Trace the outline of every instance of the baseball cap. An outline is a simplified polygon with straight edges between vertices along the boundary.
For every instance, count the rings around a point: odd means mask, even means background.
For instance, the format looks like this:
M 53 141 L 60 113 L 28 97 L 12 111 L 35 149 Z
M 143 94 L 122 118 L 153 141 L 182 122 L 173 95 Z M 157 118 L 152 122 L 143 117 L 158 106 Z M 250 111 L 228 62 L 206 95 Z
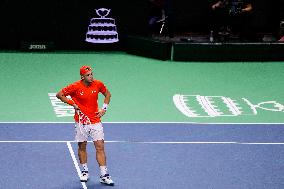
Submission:
M 80 70 L 80 75 L 85 75 L 88 71 L 92 71 L 92 68 L 89 66 L 85 65 L 81 67 Z

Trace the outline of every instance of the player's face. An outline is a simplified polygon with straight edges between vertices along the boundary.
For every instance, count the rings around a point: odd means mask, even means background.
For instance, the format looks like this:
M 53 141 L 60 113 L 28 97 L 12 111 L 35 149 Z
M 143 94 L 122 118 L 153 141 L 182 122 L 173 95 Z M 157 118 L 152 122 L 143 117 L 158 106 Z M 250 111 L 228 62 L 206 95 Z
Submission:
M 82 79 L 86 82 L 90 83 L 93 82 L 94 78 L 93 77 L 93 72 L 92 71 L 88 71 L 87 73 L 82 76 Z

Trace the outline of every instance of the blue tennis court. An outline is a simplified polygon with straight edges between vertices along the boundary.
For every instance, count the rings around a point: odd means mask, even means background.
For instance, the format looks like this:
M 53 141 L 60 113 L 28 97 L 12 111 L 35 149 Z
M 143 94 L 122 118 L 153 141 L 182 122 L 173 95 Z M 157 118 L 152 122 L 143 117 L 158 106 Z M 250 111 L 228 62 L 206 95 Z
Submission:
M 240 124 L 218 124 L 162 123 L 144 123 L 104 123 L 106 138 L 106 148 L 109 170 L 115 182 L 114 188 L 126 189 L 131 188 L 143 189 L 148 188 L 162 188 L 166 189 L 175 188 L 213 189 L 226 188 L 234 189 L 253 188 L 264 189 L 271 188 L 280 189 L 284 187 L 284 178 L 283 174 L 284 166 L 283 156 L 284 152 L 284 125 Z M 43 189 L 68 188 L 107 188 L 112 186 L 101 185 L 98 180 L 99 172 L 95 158 L 95 151 L 92 143 L 88 144 L 90 179 L 87 184 L 81 183 L 78 176 L 76 166 L 78 162 L 77 155 L 77 145 L 74 141 L 73 123 L 1 123 L 0 143 L 1 147 L 1 188 L 25 188 L 34 189 L 39 188 Z

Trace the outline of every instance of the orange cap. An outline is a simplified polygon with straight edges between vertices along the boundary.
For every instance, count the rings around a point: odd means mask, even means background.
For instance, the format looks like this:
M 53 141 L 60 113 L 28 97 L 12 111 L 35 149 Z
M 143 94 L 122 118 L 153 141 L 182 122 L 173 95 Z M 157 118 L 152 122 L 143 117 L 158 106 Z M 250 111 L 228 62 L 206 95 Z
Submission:
M 85 75 L 88 71 L 92 71 L 92 68 L 89 66 L 85 65 L 81 67 L 80 70 L 80 75 Z

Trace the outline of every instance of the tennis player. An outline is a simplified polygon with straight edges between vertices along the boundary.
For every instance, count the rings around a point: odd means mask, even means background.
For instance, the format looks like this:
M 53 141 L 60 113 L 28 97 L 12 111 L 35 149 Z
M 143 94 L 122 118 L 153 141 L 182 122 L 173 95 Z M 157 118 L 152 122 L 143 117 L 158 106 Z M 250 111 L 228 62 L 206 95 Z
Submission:
M 94 79 L 93 75 L 92 68 L 88 66 L 82 66 L 80 69 L 81 80 L 75 82 L 67 86 L 59 91 L 56 96 L 63 102 L 68 104 L 74 107 L 75 111 L 74 120 L 75 118 L 75 139 L 78 143 L 78 154 L 80 162 L 82 169 L 80 178 L 81 182 L 87 182 L 89 178 L 89 172 L 87 164 L 87 151 L 86 149 L 88 137 L 92 138 L 96 151 L 96 159 L 100 168 L 101 175 L 100 178 L 100 182 L 104 184 L 111 185 L 115 185 L 108 173 L 106 163 L 106 156 L 104 148 L 104 134 L 103 127 L 101 122 L 101 118 L 106 112 L 110 101 L 111 95 L 109 91 L 104 84 L 104 83 L 98 80 Z M 104 101 L 102 108 L 98 108 L 98 94 L 101 93 L 105 96 Z M 72 97 L 68 100 L 67 96 Z

